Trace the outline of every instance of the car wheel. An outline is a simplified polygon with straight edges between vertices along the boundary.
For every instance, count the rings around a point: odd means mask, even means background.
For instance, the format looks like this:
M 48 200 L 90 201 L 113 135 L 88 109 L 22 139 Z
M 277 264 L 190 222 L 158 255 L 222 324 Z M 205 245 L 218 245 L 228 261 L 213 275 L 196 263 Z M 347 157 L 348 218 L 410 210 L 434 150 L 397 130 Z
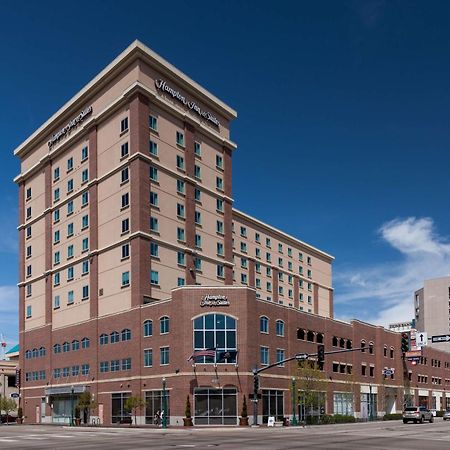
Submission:
M 423 424 L 424 421 L 424 417 L 422 416 L 419 421 L 419 423 Z
M 403 419 L 403 423 L 406 424 L 408 421 L 405 419 Z
M 434 421 L 434 416 L 432 415 L 429 421 L 431 423 L 435 422 Z

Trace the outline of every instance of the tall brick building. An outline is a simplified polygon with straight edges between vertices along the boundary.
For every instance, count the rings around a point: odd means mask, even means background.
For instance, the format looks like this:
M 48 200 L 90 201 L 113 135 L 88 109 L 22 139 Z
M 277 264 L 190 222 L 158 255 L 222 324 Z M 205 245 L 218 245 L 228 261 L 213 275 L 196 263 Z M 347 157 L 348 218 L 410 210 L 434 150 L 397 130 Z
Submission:
M 162 410 L 163 377 L 168 396 L 167 414 L 172 424 L 181 424 L 186 394 L 192 396 L 195 424 L 236 424 L 244 394 L 252 392 L 251 369 L 303 351 L 311 351 L 322 341 L 330 350 L 367 342 L 367 352 L 347 354 L 325 364 L 329 387 L 325 395 L 327 412 L 344 411 L 367 417 L 368 408 L 393 411 L 402 407 L 404 385 L 398 335 L 360 322 L 348 324 L 333 320 L 333 296 L 331 269 L 333 257 L 232 207 L 232 156 L 237 147 L 230 138 L 230 125 L 237 113 L 142 44 L 136 41 L 13 152 L 21 159 L 21 173 L 15 178 L 19 188 L 20 281 L 19 286 L 20 338 L 24 409 L 28 422 L 66 422 L 72 415 L 74 402 L 80 393 L 88 390 L 99 404 L 94 414 L 104 423 L 119 423 L 125 415 L 124 402 L 131 394 L 145 397 L 148 403 L 139 420 L 151 424 L 157 410 Z M 262 401 L 258 404 L 260 416 L 283 416 L 292 411 L 290 385 L 295 368 L 289 365 L 273 369 L 262 377 Z M 215 357 L 205 356 L 187 361 L 194 351 L 215 348 Z M 396 367 L 395 379 L 385 380 L 380 373 L 384 367 Z M 383 403 L 375 400 L 383 389 Z

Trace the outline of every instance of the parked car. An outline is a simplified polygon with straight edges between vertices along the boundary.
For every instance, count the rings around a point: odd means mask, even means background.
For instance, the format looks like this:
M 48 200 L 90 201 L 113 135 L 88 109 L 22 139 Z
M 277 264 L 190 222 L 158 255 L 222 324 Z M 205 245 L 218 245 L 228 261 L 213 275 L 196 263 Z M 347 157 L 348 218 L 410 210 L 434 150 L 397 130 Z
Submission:
M 429 421 L 430 423 L 434 422 L 434 417 L 431 411 L 426 408 L 427 407 L 421 406 L 417 407 L 416 405 L 411 407 L 406 407 L 403 412 L 403 423 L 407 424 L 407 422 L 411 421 L 415 423 L 422 423 L 425 421 Z
M 450 420 L 450 409 L 447 409 L 444 413 L 443 415 L 443 419 L 444 421 L 446 420 Z
M 15 423 L 16 421 L 16 417 L 9 414 L 1 414 L 0 418 L 0 422 L 3 423 Z

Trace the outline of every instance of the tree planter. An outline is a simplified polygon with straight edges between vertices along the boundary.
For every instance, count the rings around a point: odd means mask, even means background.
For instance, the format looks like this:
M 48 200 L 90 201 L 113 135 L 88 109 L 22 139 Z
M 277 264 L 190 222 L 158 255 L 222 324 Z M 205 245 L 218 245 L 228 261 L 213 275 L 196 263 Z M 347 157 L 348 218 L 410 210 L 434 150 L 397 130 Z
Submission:
M 183 418 L 183 423 L 185 427 L 192 427 L 193 425 L 193 419 L 190 417 L 186 418 Z
M 240 417 L 239 420 L 239 426 L 248 426 L 249 424 L 249 418 L 247 417 Z
M 81 424 L 81 418 L 75 418 L 75 424 L 76 426 L 80 426 Z
M 18 424 L 22 424 L 23 422 L 23 417 L 17 417 L 16 419 L 16 423 Z

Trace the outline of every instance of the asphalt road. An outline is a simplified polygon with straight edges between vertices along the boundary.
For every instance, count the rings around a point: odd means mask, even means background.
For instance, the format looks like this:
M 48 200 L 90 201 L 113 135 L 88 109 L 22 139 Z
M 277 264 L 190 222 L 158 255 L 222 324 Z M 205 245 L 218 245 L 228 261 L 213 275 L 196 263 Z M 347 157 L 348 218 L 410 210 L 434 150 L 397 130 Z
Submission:
M 450 448 L 450 423 L 438 418 L 434 424 L 404 424 L 399 421 L 317 426 L 304 428 L 295 427 L 279 428 L 223 428 L 161 429 L 99 428 L 71 428 L 41 425 L 35 426 L 22 425 L 0 426 L 0 450 L 16 449 L 78 449 L 156 449 L 183 449 L 187 448 L 202 449 L 214 448 L 228 450 L 250 449 L 257 450 L 266 449 L 277 450 L 300 449 L 341 449 L 350 450 L 385 449 L 429 450 Z

